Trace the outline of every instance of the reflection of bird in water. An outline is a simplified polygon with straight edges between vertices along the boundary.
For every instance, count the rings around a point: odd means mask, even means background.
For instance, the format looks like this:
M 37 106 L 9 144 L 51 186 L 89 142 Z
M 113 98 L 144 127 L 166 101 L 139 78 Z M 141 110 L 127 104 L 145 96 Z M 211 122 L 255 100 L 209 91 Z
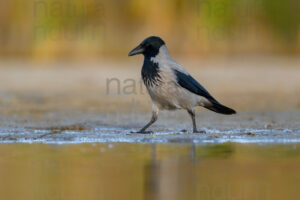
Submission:
M 164 154 L 164 156 L 159 155 L 160 150 L 155 143 L 148 147 L 151 148 L 151 160 L 149 160 L 145 163 L 143 172 L 144 182 L 144 200 L 165 199 L 177 199 L 178 197 L 182 197 L 179 199 L 195 199 L 196 195 L 197 183 L 197 177 L 196 173 L 199 172 L 196 167 L 196 146 L 193 142 L 190 146 L 191 148 L 188 154 L 183 154 L 179 156 L 177 150 L 176 157 L 170 150 L 170 154 Z
M 144 181 L 145 192 L 144 199 L 147 200 L 160 199 L 158 198 L 159 190 L 160 183 L 159 185 L 160 178 L 159 180 L 160 174 L 160 164 L 156 156 L 156 145 L 155 143 L 151 145 L 151 161 L 144 166 L 144 171 L 145 183 Z
M 192 119 L 193 125 L 193 132 L 196 133 L 202 132 L 197 130 L 196 124 L 194 107 L 201 106 L 218 113 L 228 115 L 237 113 L 232 109 L 221 104 L 209 94 L 209 92 L 203 87 L 179 64 L 170 57 L 169 53 L 164 41 L 158 37 L 153 36 L 146 39 L 137 47 L 130 52 L 129 56 L 140 54 L 144 54 L 144 63 L 142 69 L 142 78 L 144 83 L 153 102 L 152 115 L 151 121 L 138 132 L 140 133 L 145 133 L 145 130 L 157 120 L 159 109 L 175 110 L 176 109 L 186 109 Z

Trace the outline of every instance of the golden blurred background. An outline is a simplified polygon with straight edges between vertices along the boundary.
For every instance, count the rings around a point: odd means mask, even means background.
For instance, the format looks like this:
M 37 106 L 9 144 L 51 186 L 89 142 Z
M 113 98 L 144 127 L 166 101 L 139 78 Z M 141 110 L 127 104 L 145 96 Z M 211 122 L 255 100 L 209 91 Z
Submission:
M 71 0 L 12 0 L 8 1 L 0 0 L 0 55 L 2 59 L 13 59 L 17 58 L 28 59 L 89 59 L 118 58 L 127 56 L 128 51 L 147 36 L 154 35 L 161 36 L 168 44 L 172 53 L 198 58 L 210 56 L 245 54 L 269 54 L 298 55 L 300 50 L 300 36 L 299 32 L 300 24 L 300 2 L 296 0 L 287 0 L 283 2 L 279 0 L 156 0 L 152 1 L 132 0 Z

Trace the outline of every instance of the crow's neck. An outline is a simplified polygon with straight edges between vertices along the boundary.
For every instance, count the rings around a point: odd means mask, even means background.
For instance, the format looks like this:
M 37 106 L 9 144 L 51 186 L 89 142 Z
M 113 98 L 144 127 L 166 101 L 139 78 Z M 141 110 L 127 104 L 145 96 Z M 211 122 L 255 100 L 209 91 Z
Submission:
M 147 87 L 150 86 L 158 85 L 160 81 L 160 77 L 161 78 L 159 74 L 159 67 L 158 63 L 154 62 L 149 58 L 145 57 L 144 62 L 141 73 L 142 77 L 144 83 Z
M 162 46 L 161 46 L 157 54 L 150 57 L 149 58 L 152 62 L 156 63 L 160 63 L 159 62 L 164 60 L 170 58 L 169 52 L 166 46 L 164 45 Z M 146 57 L 145 58 L 146 60 Z
M 146 86 L 150 86 L 157 85 L 161 82 L 161 77 L 159 73 L 160 72 L 159 67 L 159 63 L 166 59 L 170 58 L 169 53 L 167 47 L 164 45 L 160 47 L 156 54 L 151 54 L 145 55 L 144 63 L 142 69 L 142 77 L 144 82 Z

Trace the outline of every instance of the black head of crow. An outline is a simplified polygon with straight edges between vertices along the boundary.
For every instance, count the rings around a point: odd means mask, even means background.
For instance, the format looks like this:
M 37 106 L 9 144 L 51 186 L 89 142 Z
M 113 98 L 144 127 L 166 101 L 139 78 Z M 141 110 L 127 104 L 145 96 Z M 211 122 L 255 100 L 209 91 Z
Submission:
M 129 56 L 137 55 L 138 54 L 142 54 L 146 57 L 155 57 L 159 52 L 160 47 L 166 44 L 165 43 L 161 38 L 155 36 L 151 36 L 146 39 L 138 46 L 132 50 L 129 54 Z
M 228 115 L 237 113 L 232 109 L 225 106 L 220 103 L 197 81 L 178 63 L 171 58 L 165 43 L 160 37 L 152 36 L 147 38 L 129 53 L 129 56 L 140 54 L 144 54 L 144 61 L 142 69 L 142 75 L 143 81 L 151 98 L 153 103 L 152 110 L 152 117 L 149 123 L 140 130 L 139 133 L 144 133 L 147 128 L 157 120 L 159 109 L 175 110 L 176 109 L 186 109 L 192 119 L 193 125 L 193 132 L 204 132 L 202 131 L 198 131 L 196 125 L 194 107 L 201 106 L 217 113 Z

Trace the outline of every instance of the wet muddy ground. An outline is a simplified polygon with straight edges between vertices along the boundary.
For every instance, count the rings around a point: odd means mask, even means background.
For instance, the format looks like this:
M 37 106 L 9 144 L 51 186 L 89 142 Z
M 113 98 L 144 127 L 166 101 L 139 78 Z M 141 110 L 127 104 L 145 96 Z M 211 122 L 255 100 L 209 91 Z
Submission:
M 191 74 L 221 102 L 237 110 L 238 114 L 234 116 L 223 116 L 205 110 L 201 108 L 197 109 L 197 122 L 200 129 L 204 130 L 207 134 L 191 134 L 191 122 L 187 113 L 183 111 L 164 111 L 160 113 L 158 122 L 150 128 L 153 133 L 148 135 L 132 134 L 131 132 L 141 128 L 150 119 L 151 111 L 151 103 L 145 89 L 140 83 L 140 60 L 129 61 L 126 65 L 121 62 L 88 62 L 68 63 L 62 62 L 49 64 L 22 62 L 0 62 L 0 118 L 1 122 L 0 133 L 0 143 L 18 142 L 31 143 L 41 142 L 50 143 L 117 142 L 148 143 L 194 143 L 198 144 L 209 143 L 235 142 L 242 143 L 291 143 L 300 142 L 300 61 L 296 59 L 288 59 L 262 58 L 260 59 L 216 60 L 198 61 L 181 61 Z
M 148 119 L 146 113 L 137 115 L 133 118 L 129 119 L 125 116 L 108 115 L 102 116 L 106 120 L 97 119 L 102 117 L 101 115 L 79 115 L 80 119 L 77 121 L 68 120 L 59 122 L 53 126 L 45 125 L 41 125 L 25 121 L 24 126 L 10 124 L 10 126 L 2 127 L 0 137 L 2 143 L 20 142 L 25 143 L 37 143 L 35 142 L 66 144 L 71 143 L 95 143 L 99 142 L 104 143 L 122 142 L 137 143 L 196 143 L 194 144 L 233 142 L 242 143 L 296 143 L 300 142 L 300 132 L 298 118 L 299 120 L 299 112 L 275 113 L 245 113 L 239 114 L 238 120 L 233 119 L 236 117 L 227 117 L 225 121 L 222 117 L 211 114 L 204 114 L 198 117 L 203 120 L 198 124 L 207 134 L 196 134 L 192 133 L 190 121 L 186 113 L 182 112 L 175 115 L 166 114 L 162 114 L 159 122 L 149 129 L 153 132 L 149 134 L 136 134 L 131 132 L 138 130 Z M 289 121 L 285 121 L 285 117 L 289 118 Z M 280 117 L 271 117 L 276 114 Z M 256 119 L 249 119 L 249 116 Z M 113 120 L 114 124 L 109 124 Z M 66 119 L 70 116 L 65 115 Z

